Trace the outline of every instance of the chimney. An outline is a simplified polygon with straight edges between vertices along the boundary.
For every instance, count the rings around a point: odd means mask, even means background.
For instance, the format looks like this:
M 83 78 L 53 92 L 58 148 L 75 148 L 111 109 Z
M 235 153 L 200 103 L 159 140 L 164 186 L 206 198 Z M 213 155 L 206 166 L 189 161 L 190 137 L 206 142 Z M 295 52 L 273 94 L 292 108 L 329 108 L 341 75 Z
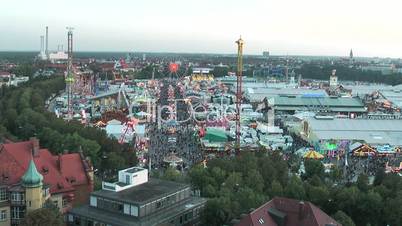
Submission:
M 305 212 L 304 214 L 305 207 L 305 203 L 302 201 L 300 201 L 299 204 L 299 215 L 298 213 L 299 220 L 302 220 L 304 218 Z
M 40 150 L 39 144 L 39 140 L 35 137 L 31 137 L 30 140 L 32 147 L 32 156 L 34 157 L 38 157 L 39 155 L 39 148 Z
M 47 59 L 48 57 L 48 53 L 49 55 L 48 50 L 48 26 L 46 26 L 46 47 L 45 52 Z
M 58 155 L 57 166 L 60 171 L 61 171 L 62 165 L 62 155 L 60 152 Z
M 42 36 L 44 35 L 40 36 L 40 53 L 43 54 L 44 52 L 44 36 Z

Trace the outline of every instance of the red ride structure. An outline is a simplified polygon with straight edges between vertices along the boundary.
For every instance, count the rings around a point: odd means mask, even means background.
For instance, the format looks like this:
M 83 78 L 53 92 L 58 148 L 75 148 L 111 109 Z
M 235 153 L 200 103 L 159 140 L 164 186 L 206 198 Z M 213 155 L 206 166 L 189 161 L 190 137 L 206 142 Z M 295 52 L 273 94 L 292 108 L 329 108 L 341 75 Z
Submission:
M 179 65 L 176 63 L 170 63 L 169 65 L 169 69 L 170 73 L 177 73 L 178 69 L 179 69 Z
M 135 127 L 138 123 L 138 119 L 137 119 L 133 117 L 133 118 L 124 124 L 123 127 L 121 136 L 119 140 L 119 143 L 122 144 L 124 143 L 126 137 L 128 136 L 132 136 L 135 132 Z

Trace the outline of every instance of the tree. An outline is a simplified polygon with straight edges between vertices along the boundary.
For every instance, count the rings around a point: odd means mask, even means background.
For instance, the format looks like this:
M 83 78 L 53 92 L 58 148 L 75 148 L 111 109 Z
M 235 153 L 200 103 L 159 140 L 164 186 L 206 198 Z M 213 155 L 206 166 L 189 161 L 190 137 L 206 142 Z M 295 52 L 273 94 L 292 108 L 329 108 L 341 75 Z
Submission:
M 321 178 L 323 178 L 324 174 L 324 167 L 321 161 L 312 159 L 306 159 L 304 162 L 305 169 L 305 173 L 303 176 L 305 179 L 310 178 L 316 175 Z
M 163 177 L 163 179 L 173 181 L 179 181 L 181 177 L 181 176 L 180 172 L 176 169 L 172 167 L 168 167 L 165 171 Z
M 335 182 L 339 182 L 342 178 L 343 172 L 342 174 L 342 169 L 337 166 L 334 165 L 331 170 L 330 175 L 329 175 L 332 181 Z
M 335 67 L 337 70 L 337 74 L 340 80 L 365 81 L 369 82 L 382 83 L 394 85 L 402 83 L 402 77 L 400 73 L 391 74 L 384 77 L 381 72 L 373 71 L 363 71 L 357 68 L 350 68 L 347 66 L 340 64 L 329 64 L 306 63 L 301 66 L 301 68 L 296 70 L 296 74 L 302 74 L 303 76 L 307 76 L 307 78 L 327 80 L 328 76 Z
M 24 218 L 20 224 L 20 226 L 40 226 L 44 225 L 61 226 L 65 226 L 64 222 L 63 217 L 60 213 L 57 208 L 42 208 L 38 209 L 28 213 Z
M 216 77 L 220 77 L 227 76 L 229 71 L 229 68 L 227 67 L 221 66 L 223 67 L 218 66 L 216 67 L 214 67 L 213 71 L 213 75 Z
M 241 204 L 241 212 L 247 212 L 250 210 L 249 209 L 257 207 L 263 203 L 265 201 L 266 201 L 264 196 L 260 193 L 259 193 L 252 189 L 247 187 L 243 188 L 240 188 L 238 192 L 236 193 L 235 198 L 236 201 Z
M 211 173 L 210 174 L 216 182 L 216 183 L 218 186 L 222 184 L 225 181 L 226 177 L 226 172 L 220 168 L 218 167 L 212 167 L 214 168 L 207 170 Z
M 382 167 L 380 167 L 376 172 L 373 184 L 376 186 L 382 184 L 383 181 L 385 177 L 385 169 Z
M 335 199 L 335 203 L 337 203 L 339 209 L 347 213 L 348 215 L 353 216 L 353 211 L 356 211 L 356 207 L 358 202 L 358 197 L 360 192 L 358 188 L 355 186 L 351 186 L 353 187 L 345 187 L 336 192 L 334 199 Z
M 386 222 L 386 224 L 393 225 L 402 225 L 402 192 L 400 191 L 395 198 L 388 198 L 385 203 L 384 212 L 384 218 Z
M 246 175 L 247 175 L 244 179 L 245 185 L 251 188 L 257 192 L 261 193 L 264 189 L 264 181 L 261 175 L 258 170 L 252 169 L 254 170 L 250 170 Z
M 285 195 L 288 197 L 300 200 L 304 200 L 306 195 L 305 190 L 303 186 L 303 182 L 296 176 L 292 176 L 289 182 L 289 183 L 285 189 Z
M 324 206 L 329 201 L 330 195 L 330 194 L 326 186 L 307 186 L 307 187 L 306 191 L 308 200 L 309 200 L 313 203 L 319 206 Z
M 216 195 L 216 191 L 215 187 L 210 184 L 206 185 L 206 186 L 202 193 L 204 195 L 202 196 L 209 197 L 215 197 Z
M 364 192 L 367 192 L 369 188 L 369 179 L 367 175 L 365 174 L 361 174 L 358 176 L 357 183 L 356 181 L 358 189 Z
M 190 181 L 194 189 L 204 190 L 202 189 L 207 185 L 208 177 L 209 177 L 207 169 L 206 169 L 201 165 L 194 165 L 189 172 Z
M 231 191 L 234 191 L 238 189 L 242 183 L 242 175 L 241 173 L 233 172 L 232 173 L 231 172 L 226 180 L 225 179 L 224 186 Z
M 229 221 L 233 216 L 231 209 L 231 202 L 229 198 L 225 197 L 219 197 L 221 198 L 216 198 L 208 200 L 204 210 L 202 214 L 202 219 L 203 225 L 218 226 L 219 226 L 223 225 Z
M 274 180 L 271 185 L 270 192 L 271 197 L 283 196 L 283 188 L 281 184 L 276 180 Z
M 347 214 L 340 210 L 338 210 L 332 217 L 339 223 L 343 225 L 341 226 L 355 226 L 355 223 L 353 221 Z
M 113 152 L 109 154 L 108 154 L 107 158 L 105 162 L 105 168 L 108 169 L 113 172 L 126 168 L 125 162 L 124 158 L 117 154 L 118 153 Z
M 359 225 L 366 225 L 369 223 L 375 225 L 381 225 L 380 218 L 377 216 L 381 216 L 383 207 L 382 198 L 379 194 L 373 191 L 369 191 L 368 193 L 360 193 L 359 196 L 357 206 L 357 211 L 358 213 L 354 217 L 354 221 Z

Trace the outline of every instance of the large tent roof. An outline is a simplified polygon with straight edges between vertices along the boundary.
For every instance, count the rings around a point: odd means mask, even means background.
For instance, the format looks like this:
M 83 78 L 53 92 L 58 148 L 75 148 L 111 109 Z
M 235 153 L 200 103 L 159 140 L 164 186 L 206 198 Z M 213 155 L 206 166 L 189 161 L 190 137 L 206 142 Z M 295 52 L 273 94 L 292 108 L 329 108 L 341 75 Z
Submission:
M 313 159 L 321 159 L 325 157 L 321 154 L 313 150 L 311 150 L 307 152 L 304 156 L 304 158 Z
M 211 142 L 225 142 L 229 139 L 228 138 L 225 131 L 224 130 L 210 127 L 208 128 L 207 128 L 205 137 L 203 138 Z

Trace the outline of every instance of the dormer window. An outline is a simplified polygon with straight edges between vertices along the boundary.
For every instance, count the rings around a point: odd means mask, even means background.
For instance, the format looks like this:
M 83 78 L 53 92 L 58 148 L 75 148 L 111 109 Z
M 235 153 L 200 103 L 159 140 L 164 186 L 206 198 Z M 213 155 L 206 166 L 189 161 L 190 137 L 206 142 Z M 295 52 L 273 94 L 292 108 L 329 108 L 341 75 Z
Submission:
M 43 166 L 42 168 L 42 172 L 45 176 L 49 171 L 49 170 L 47 166 Z
M 59 183 L 57 183 L 58 190 L 59 189 L 60 189 L 64 188 L 63 184 Z
M 10 176 L 6 173 L 3 173 L 2 176 L 2 180 L 4 181 L 8 181 L 9 177 Z
M 76 178 L 72 176 L 73 177 L 66 177 L 66 181 L 72 184 L 75 182 L 76 182 Z

